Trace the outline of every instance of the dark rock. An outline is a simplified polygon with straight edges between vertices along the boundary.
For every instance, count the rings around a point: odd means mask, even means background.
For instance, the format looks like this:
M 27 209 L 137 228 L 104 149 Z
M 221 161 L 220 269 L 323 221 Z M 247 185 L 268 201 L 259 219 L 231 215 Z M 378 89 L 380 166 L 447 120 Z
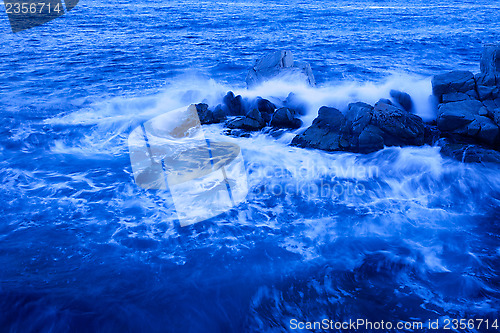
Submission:
M 272 115 L 276 109 L 276 106 L 271 102 L 269 100 L 258 97 L 256 101 L 255 106 L 260 112 L 265 122 L 268 123 L 270 122 Z
M 442 95 L 442 103 L 447 103 L 460 101 L 469 100 L 473 98 L 469 95 L 465 93 L 448 93 L 450 94 L 446 94 Z
M 226 127 L 230 129 L 239 129 L 247 131 L 257 131 L 263 128 L 265 126 L 262 126 L 259 122 L 254 119 L 249 118 L 245 117 L 237 117 L 235 118 L 230 120 L 226 123 Z
M 294 137 L 291 144 L 294 146 L 319 149 L 327 151 L 332 151 L 341 150 L 348 145 L 347 139 L 342 132 L 343 127 L 346 123 L 346 119 L 340 111 L 334 108 L 325 107 L 321 107 L 318 113 L 318 117 L 313 121 L 312 125 L 301 134 Z
M 346 115 L 347 120 L 352 130 L 351 131 L 355 136 L 359 136 L 361 133 L 370 122 L 373 114 L 373 107 L 365 103 L 359 102 L 357 103 L 352 103 L 348 105 L 348 111 Z
M 223 134 L 230 136 L 238 137 L 242 137 L 247 138 L 251 137 L 251 134 L 247 131 L 240 129 L 225 129 L 223 132 Z
M 301 78 L 311 86 L 315 86 L 315 80 L 310 65 L 306 63 L 295 63 L 291 51 L 276 51 L 268 54 L 256 62 L 252 69 L 249 70 L 246 79 L 247 86 L 250 88 L 273 78 L 288 77 L 292 76 Z
M 209 110 L 208 109 L 208 105 L 203 103 L 200 103 L 195 105 L 201 124 L 207 124 L 212 122 L 213 116 L 212 112 Z
M 358 143 L 359 141 L 358 151 L 362 153 L 369 153 L 377 151 L 384 148 L 384 140 L 382 131 L 377 127 L 372 125 L 368 125 L 361 133 L 359 136 Z
M 410 95 L 407 93 L 395 90 L 390 90 L 390 95 L 396 102 L 398 104 L 405 110 L 409 112 L 413 112 L 413 102 Z
M 262 113 L 273 114 L 276 109 L 276 107 L 273 103 L 266 99 L 260 98 L 261 97 L 257 98 L 257 106 L 258 110 Z
M 486 143 L 490 145 L 494 145 L 498 140 L 498 136 L 500 131 L 498 125 L 494 123 L 494 121 L 489 118 L 482 116 L 478 116 L 475 120 L 480 127 L 480 129 L 477 135 L 480 141 Z
M 263 118 L 259 110 L 254 108 L 249 111 L 245 117 L 237 117 L 228 121 L 225 126 L 231 129 L 239 129 L 249 131 L 256 131 L 260 130 L 265 127 L 266 123 Z
M 480 64 L 481 72 L 485 74 L 500 74 L 500 45 L 489 45 L 485 47 L 484 46 Z
M 454 131 L 463 127 L 466 126 L 473 121 L 476 115 L 479 115 L 479 110 L 484 107 L 482 103 L 473 99 L 464 101 L 441 104 L 438 109 L 437 120 L 438 128 L 442 131 Z
M 378 103 L 382 103 L 390 105 L 393 105 L 392 101 L 388 99 L 384 98 L 383 98 L 379 100 Z
M 213 111 L 213 118 L 215 123 L 219 123 L 224 121 L 227 119 L 227 115 L 222 106 L 220 105 L 221 104 L 217 105 Z
M 223 100 L 223 104 L 226 109 L 225 111 L 227 111 L 227 115 L 232 116 L 242 116 L 246 114 L 245 109 L 243 101 L 241 96 L 240 95 L 236 96 L 234 96 L 234 92 L 230 91 L 224 96 Z
M 480 102 L 476 100 L 465 101 L 443 104 L 441 104 L 438 110 L 438 128 L 442 131 L 449 132 L 463 136 L 473 138 L 483 143 L 490 145 L 495 145 L 498 143 L 500 130 L 499 127 L 492 118 L 494 119 L 494 110 L 490 110 Z
M 294 112 L 287 108 L 283 107 L 276 110 L 272 116 L 270 124 L 274 127 L 282 128 L 286 128 L 297 129 L 302 125 L 302 121 L 299 119 L 294 117 Z
M 494 100 L 487 100 L 483 101 L 483 105 L 486 107 L 491 118 L 493 118 L 491 114 L 490 114 L 493 110 L 498 109 L 500 108 L 500 98 L 498 98 Z
M 436 124 L 424 124 L 424 140 L 425 144 L 432 146 L 440 139 L 441 132 L 440 132 Z
M 498 77 L 494 74 L 488 73 L 489 74 L 481 73 L 475 75 L 475 80 L 477 85 L 486 86 L 496 86 L 498 81 L 500 84 L 499 79 L 500 77 Z
M 259 110 L 254 108 L 247 113 L 246 117 L 250 119 L 252 119 L 256 121 L 262 126 L 264 127 L 266 123 L 263 119 L 260 111 Z
M 265 127 L 265 122 L 262 117 L 260 113 L 257 109 L 253 109 L 244 117 L 237 117 L 228 121 L 225 126 L 231 129 L 239 129 L 249 131 L 256 131 L 260 130 Z
M 432 80 L 432 84 L 433 94 L 438 97 L 439 101 L 442 102 L 442 97 L 444 94 L 459 93 L 467 93 L 470 91 L 474 91 L 475 87 L 475 83 L 474 76 L 471 72 L 465 71 L 453 71 L 451 72 L 434 76 Z
M 377 102 L 374 107 L 371 123 L 381 129 L 385 145 L 390 146 L 420 145 L 424 144 L 424 125 L 422 119 L 418 116 L 410 113 L 393 105 L 385 104 L 387 103 Z
M 346 116 L 335 108 L 322 107 L 318 112 L 318 116 L 307 130 L 293 138 L 292 145 L 303 147 L 315 148 L 330 151 L 340 150 L 367 153 L 379 150 L 386 146 L 423 145 L 425 140 L 425 128 L 421 118 L 394 105 L 386 103 L 382 100 L 373 107 L 364 103 L 355 103 L 349 104 Z
M 478 98 L 482 101 L 490 99 L 491 100 L 499 97 L 500 92 L 500 88 L 495 86 L 484 86 L 478 85 L 477 88 Z
M 226 115 L 224 111 L 222 109 L 220 105 L 217 106 L 214 111 L 212 111 L 208 109 L 208 105 L 204 103 L 200 103 L 195 105 L 195 106 L 197 110 L 201 125 L 202 124 L 208 124 L 219 123 L 226 120 Z

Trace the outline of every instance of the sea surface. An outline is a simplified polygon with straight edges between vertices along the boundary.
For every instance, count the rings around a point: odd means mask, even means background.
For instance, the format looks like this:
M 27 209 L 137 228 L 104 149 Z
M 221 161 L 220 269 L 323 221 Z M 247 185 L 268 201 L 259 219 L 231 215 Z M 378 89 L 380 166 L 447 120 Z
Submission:
M 478 72 L 482 46 L 500 40 L 500 3 L 494 0 L 360 1 L 177 1 L 81 0 L 73 11 L 42 26 L 13 34 L 1 4 L 0 18 L 0 332 L 295 332 L 289 321 L 353 320 L 423 322 L 429 333 L 428 320 L 444 324 L 451 319 L 500 320 L 500 165 L 463 163 L 442 157 L 437 146 L 390 148 L 371 154 L 329 153 L 289 147 L 293 132 L 276 139 L 264 133 L 241 139 L 223 136 L 221 125 L 206 126 L 207 133 L 240 146 L 248 173 L 249 192 L 244 202 L 220 216 L 186 227 L 180 227 L 169 191 L 141 189 L 134 181 L 127 142 L 130 131 L 149 119 L 193 102 L 220 103 L 228 89 L 247 97 L 284 98 L 292 91 L 306 102 L 305 126 L 313 120 L 320 105 L 330 105 L 344 111 L 349 101 L 377 102 L 395 88 L 411 93 L 417 112 L 426 120 L 434 119 L 430 81 L 433 74 L 456 69 Z M 247 91 L 244 77 L 254 61 L 269 51 L 291 49 L 296 59 L 310 63 L 318 84 L 314 89 L 293 81 L 275 82 Z M 325 182 L 338 190 L 324 194 L 313 190 Z M 485 325 L 464 328 L 461 332 L 485 332 Z

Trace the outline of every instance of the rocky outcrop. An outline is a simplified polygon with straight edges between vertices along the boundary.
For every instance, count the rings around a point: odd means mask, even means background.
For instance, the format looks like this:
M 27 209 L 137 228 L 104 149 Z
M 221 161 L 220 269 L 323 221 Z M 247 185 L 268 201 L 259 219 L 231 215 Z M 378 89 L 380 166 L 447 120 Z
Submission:
M 346 115 L 334 108 L 323 107 L 318 111 L 318 116 L 313 122 L 311 126 L 292 140 L 292 145 L 307 148 L 314 148 L 329 151 L 347 151 L 367 153 L 381 149 L 385 146 L 423 145 L 425 128 L 421 118 L 385 100 L 376 103 L 374 107 L 365 103 L 354 103 L 349 105 Z
M 432 80 L 432 90 L 437 102 L 437 119 L 429 123 L 424 123 L 420 117 L 414 114 L 414 104 L 410 95 L 404 91 L 390 90 L 391 99 L 380 99 L 374 106 L 360 102 L 349 104 L 346 111 L 342 112 L 335 108 L 324 106 L 319 109 L 318 114 L 311 125 L 293 138 L 291 145 L 299 147 L 319 149 L 327 151 L 343 151 L 369 153 L 382 149 L 386 146 L 419 146 L 425 144 L 441 146 L 442 154 L 466 162 L 500 162 L 500 152 L 491 149 L 500 150 L 500 47 L 487 47 L 484 52 L 481 62 L 481 73 L 475 75 L 467 71 L 454 71 L 434 76 Z M 260 131 L 277 138 L 287 131 L 299 129 L 302 125 L 300 116 L 305 114 L 309 104 L 291 92 L 285 100 L 272 99 L 276 104 L 260 97 L 250 100 L 229 91 L 213 110 L 206 104 L 201 103 L 196 105 L 201 124 L 224 123 L 226 135 L 249 137 L 253 131 Z M 296 64 L 288 51 L 279 51 L 262 58 L 250 72 L 247 81 L 250 86 L 280 75 L 295 74 L 299 71 L 304 78 L 311 79 L 310 67 Z
M 455 99 L 458 95 L 461 100 L 476 98 L 475 83 L 474 76 L 471 72 L 465 71 L 453 71 L 451 72 L 434 76 L 432 80 L 432 88 L 433 94 L 437 97 L 439 102 L 442 103 L 444 99 Z
M 288 107 L 277 108 L 273 103 L 266 99 L 259 97 L 250 101 L 239 95 L 235 96 L 233 92 L 229 91 L 223 98 L 223 102 L 211 110 L 207 104 L 201 103 L 195 105 L 201 124 L 212 124 L 224 122 L 224 125 L 229 129 L 225 133 L 229 135 L 242 136 L 246 137 L 250 135 L 249 132 L 258 131 L 267 126 L 271 129 L 297 129 L 302 125 L 302 121 L 298 118 L 299 112 L 295 109 Z
M 276 51 L 268 54 L 256 62 L 256 63 L 249 71 L 246 78 L 247 87 L 251 88 L 257 85 L 274 78 L 281 78 L 290 77 L 299 78 L 311 86 L 315 86 L 315 81 L 311 66 L 307 63 L 294 61 L 291 51 Z
M 500 147 L 500 76 L 497 64 L 500 58 L 499 49 L 494 47 L 486 47 L 481 60 L 481 73 L 474 75 L 469 72 L 462 72 L 456 71 L 435 76 L 432 81 L 433 92 L 439 101 L 437 115 L 437 121 L 438 129 L 444 133 L 461 136 L 468 139 L 472 139 L 479 144 L 484 144 L 497 149 Z
M 346 120 L 343 114 L 338 109 L 323 106 L 319 109 L 317 118 L 315 118 L 311 126 L 302 133 L 294 137 L 291 144 L 298 147 L 319 149 L 327 151 L 332 151 L 343 150 L 343 148 L 348 148 L 349 144 L 347 140 L 347 136 L 345 132 L 346 128 Z

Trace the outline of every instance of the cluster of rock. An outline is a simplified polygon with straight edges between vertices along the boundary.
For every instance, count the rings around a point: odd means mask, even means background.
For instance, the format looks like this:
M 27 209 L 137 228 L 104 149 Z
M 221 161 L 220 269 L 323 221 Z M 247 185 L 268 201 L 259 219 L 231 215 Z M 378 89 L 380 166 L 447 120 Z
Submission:
M 411 113 L 388 100 L 381 100 L 373 106 L 361 102 L 349 104 L 348 109 L 345 115 L 335 108 L 323 107 L 319 109 L 318 116 L 310 127 L 293 139 L 292 145 L 320 149 L 328 151 L 346 151 L 367 153 L 379 150 L 386 146 L 424 145 L 424 123 L 420 117 Z
M 294 137 L 291 144 L 299 147 L 319 149 L 327 151 L 344 151 L 366 153 L 374 152 L 388 146 L 400 146 L 434 144 L 439 138 L 445 138 L 442 151 L 449 156 L 463 159 L 467 151 L 469 160 L 500 160 L 500 154 L 481 147 L 499 149 L 500 143 L 500 47 L 485 47 L 481 62 L 481 73 L 474 76 L 471 72 L 457 71 L 435 76 L 432 81 L 433 94 L 437 101 L 437 121 L 425 124 L 422 119 L 413 113 L 413 101 L 407 93 L 393 90 L 390 94 L 393 100 L 382 99 L 373 106 L 362 102 L 349 104 L 345 113 L 331 107 L 324 106 L 319 109 L 317 117 L 309 127 Z M 249 100 L 228 92 L 221 103 L 212 110 L 204 103 L 196 105 L 202 124 L 224 123 L 229 135 L 248 136 L 250 132 L 259 131 L 265 128 L 284 130 L 301 128 L 302 122 L 299 117 L 305 110 L 304 106 L 296 96 L 291 93 L 286 100 L 274 103 L 262 98 Z M 251 69 L 247 78 L 247 84 L 251 86 L 289 70 L 299 70 L 311 85 L 315 82 L 308 64 L 295 64 L 290 51 L 279 51 L 265 57 Z M 473 149 L 469 149 L 471 144 L 475 145 Z
M 280 129 L 296 129 L 301 127 L 302 122 L 298 117 L 301 110 L 294 102 L 294 95 L 290 94 L 288 98 L 281 103 L 285 106 L 279 108 L 267 99 L 259 98 L 252 100 L 244 99 L 239 95 L 235 96 L 233 92 L 229 91 L 223 98 L 223 103 L 216 106 L 214 110 L 210 110 L 208 105 L 203 103 L 197 104 L 196 105 L 201 124 L 225 123 L 225 126 L 230 130 L 225 133 L 232 135 L 241 136 L 248 136 L 250 132 L 262 130 L 264 127 L 268 127 Z M 296 105 L 294 108 L 290 105 Z
M 437 125 L 440 131 L 464 138 L 472 139 L 478 143 L 485 144 L 495 148 L 500 146 L 500 52 L 497 57 L 492 56 L 492 48 L 486 48 L 483 55 L 481 73 L 474 75 L 470 72 L 456 71 L 435 76 L 432 81 L 433 93 L 438 100 Z M 495 60 L 488 66 L 485 59 L 491 57 Z M 497 68 L 493 65 L 497 62 Z

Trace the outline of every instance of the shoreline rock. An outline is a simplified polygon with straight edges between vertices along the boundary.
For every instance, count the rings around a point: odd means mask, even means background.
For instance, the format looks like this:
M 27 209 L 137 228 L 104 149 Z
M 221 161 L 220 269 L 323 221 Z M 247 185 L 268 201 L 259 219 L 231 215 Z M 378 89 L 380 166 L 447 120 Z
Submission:
M 345 113 L 333 107 L 323 106 L 319 109 L 318 114 L 310 126 L 294 136 L 291 142 L 292 146 L 324 150 L 329 152 L 344 151 L 359 153 L 371 153 L 389 146 L 420 146 L 426 144 L 440 146 L 443 156 L 451 157 L 464 162 L 500 162 L 500 46 L 485 47 L 481 61 L 481 73 L 475 75 L 467 71 L 454 71 L 437 75 L 432 78 L 432 91 L 436 102 L 437 119 L 427 124 L 417 115 L 413 114 L 414 106 L 411 95 L 394 89 L 390 93 L 392 100 L 382 99 L 373 105 L 359 102 L 349 104 Z M 202 124 L 224 123 L 224 134 L 248 138 L 252 132 L 259 131 L 278 137 L 288 131 L 299 129 L 303 125 L 299 115 L 304 115 L 307 105 L 291 92 L 285 100 L 277 102 L 280 108 L 268 100 L 260 97 L 250 100 L 234 95 L 230 90 L 224 97 L 221 103 L 211 110 L 207 104 L 195 104 Z M 289 51 L 277 51 L 263 58 L 250 71 L 247 80 L 249 86 L 300 68 L 305 77 L 309 77 L 307 66 L 298 67 Z
M 481 73 L 474 75 L 470 72 L 455 71 L 434 76 L 432 83 L 434 96 L 438 99 L 437 114 L 437 121 L 438 129 L 443 132 L 461 136 L 465 138 L 473 139 L 475 143 L 485 145 L 498 150 L 500 146 L 500 72 L 500 48 L 495 46 L 485 47 L 481 61 Z
M 386 100 L 381 100 L 373 106 L 361 102 L 349 104 L 346 116 L 335 108 L 323 107 L 319 109 L 318 116 L 310 127 L 293 139 L 291 145 L 306 148 L 314 148 L 329 151 L 345 151 L 367 153 L 379 150 L 386 146 L 401 146 L 414 145 L 419 146 L 424 144 L 424 123 L 420 117 L 392 104 Z

